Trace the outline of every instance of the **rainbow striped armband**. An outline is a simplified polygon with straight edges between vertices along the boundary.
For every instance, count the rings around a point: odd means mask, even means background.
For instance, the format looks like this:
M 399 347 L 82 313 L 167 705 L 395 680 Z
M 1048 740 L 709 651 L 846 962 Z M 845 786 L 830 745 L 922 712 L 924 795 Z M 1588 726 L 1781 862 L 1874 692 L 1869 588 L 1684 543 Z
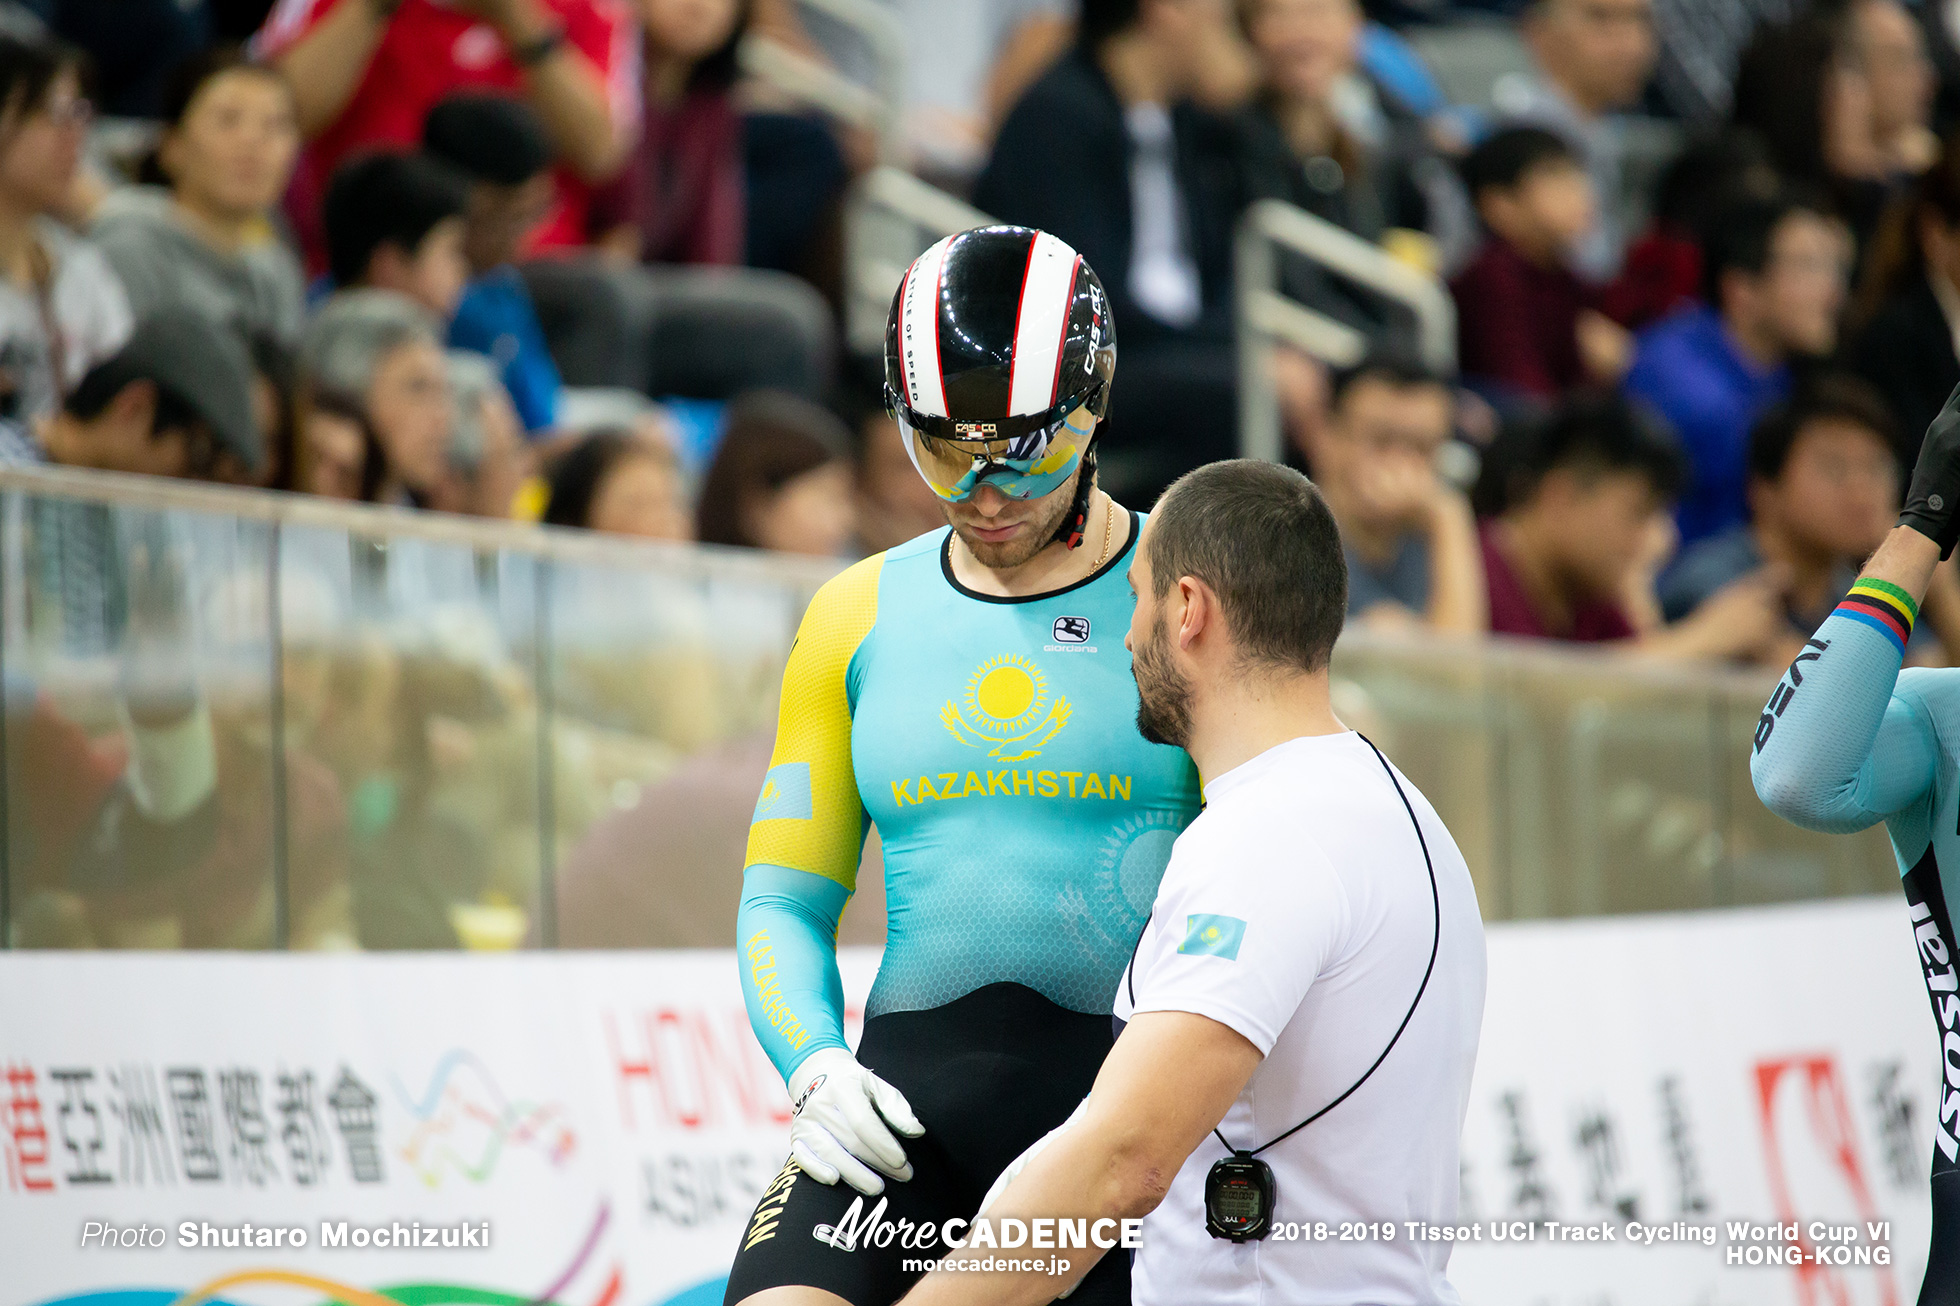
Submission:
M 1883 633 L 1903 655 L 1918 615 L 1918 606 L 1907 591 L 1886 581 L 1867 577 L 1860 578 L 1832 613 L 1862 623 Z

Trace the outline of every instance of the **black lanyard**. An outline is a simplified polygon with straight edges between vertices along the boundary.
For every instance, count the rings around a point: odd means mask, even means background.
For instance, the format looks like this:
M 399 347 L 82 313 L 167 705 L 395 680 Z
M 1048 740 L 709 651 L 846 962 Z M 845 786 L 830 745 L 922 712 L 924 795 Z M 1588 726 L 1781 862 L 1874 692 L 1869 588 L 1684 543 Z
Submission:
M 1388 762 L 1371 740 L 1356 732 L 1374 753 L 1394 787 L 1410 819 L 1423 854 L 1431 886 L 1435 920 L 1430 958 L 1417 992 L 1395 1033 L 1367 1071 L 1337 1097 L 1301 1122 L 1257 1148 L 1244 1152 L 1234 1149 L 1217 1128 L 1212 1131 L 1229 1152 L 1245 1157 L 1254 1157 L 1303 1129 L 1329 1112 L 1359 1089 L 1385 1060 L 1411 1021 L 1432 976 L 1440 948 L 1440 895 L 1431 854 L 1412 805 Z M 1135 1013 L 1134 964 L 1143 936 L 1141 932 L 1126 975 L 1133 1018 Z M 1144 930 L 1147 934 L 1149 922 L 1147 918 Z

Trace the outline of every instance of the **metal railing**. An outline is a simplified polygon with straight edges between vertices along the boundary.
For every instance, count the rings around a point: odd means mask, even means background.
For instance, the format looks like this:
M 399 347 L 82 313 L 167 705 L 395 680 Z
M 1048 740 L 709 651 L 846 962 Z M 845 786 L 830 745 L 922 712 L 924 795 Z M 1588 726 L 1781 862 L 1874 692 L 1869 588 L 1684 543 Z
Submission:
M 1456 311 L 1446 286 L 1435 276 L 1424 273 L 1343 229 L 1280 200 L 1255 201 L 1241 219 L 1236 239 L 1235 262 L 1240 398 L 1240 455 L 1277 462 L 1284 452 L 1281 418 L 1269 360 L 1274 342 L 1283 342 L 1339 369 L 1359 362 L 1369 347 L 1368 335 L 1286 295 L 1282 289 L 1284 255 L 1295 255 L 1412 311 L 1416 320 L 1419 350 L 1426 365 L 1448 377 L 1456 372 Z
M 847 282 L 845 312 L 846 338 L 853 352 L 882 356 L 891 301 L 909 264 L 929 246 L 946 235 L 995 222 L 989 215 L 896 167 L 879 167 L 857 181 L 847 203 L 846 222 Z
M 888 8 L 869 0 L 800 0 L 804 4 L 852 30 L 864 42 L 873 66 L 872 86 L 866 87 L 823 62 L 764 35 L 746 36 L 738 53 L 743 70 L 795 99 L 814 106 L 847 125 L 871 131 L 878 138 L 881 163 L 900 164 L 905 156 L 904 94 L 905 42 L 903 27 Z

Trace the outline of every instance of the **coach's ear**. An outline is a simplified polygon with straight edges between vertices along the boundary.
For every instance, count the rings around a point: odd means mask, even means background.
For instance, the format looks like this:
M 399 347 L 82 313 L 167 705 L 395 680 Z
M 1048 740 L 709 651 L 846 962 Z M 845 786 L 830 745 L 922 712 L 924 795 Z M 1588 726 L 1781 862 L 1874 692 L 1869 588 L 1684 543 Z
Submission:
M 1224 629 L 1218 597 L 1209 585 L 1194 576 L 1179 577 L 1173 601 L 1175 611 L 1168 615 L 1170 621 L 1174 622 L 1177 630 L 1179 647 L 1193 652 L 1201 640 L 1217 641 L 1224 638 Z

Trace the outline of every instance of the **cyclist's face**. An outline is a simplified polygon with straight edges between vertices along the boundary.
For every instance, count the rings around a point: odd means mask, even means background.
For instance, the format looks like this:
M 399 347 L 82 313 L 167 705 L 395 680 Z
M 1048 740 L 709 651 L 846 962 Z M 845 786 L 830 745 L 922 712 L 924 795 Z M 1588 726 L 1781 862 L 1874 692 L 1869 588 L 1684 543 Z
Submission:
M 1081 472 L 1079 467 L 1062 486 L 1037 499 L 1014 501 L 984 481 L 965 501 L 941 501 L 940 508 L 950 526 L 978 563 L 996 570 L 1010 570 L 1029 562 L 1049 543 L 1072 504 Z

